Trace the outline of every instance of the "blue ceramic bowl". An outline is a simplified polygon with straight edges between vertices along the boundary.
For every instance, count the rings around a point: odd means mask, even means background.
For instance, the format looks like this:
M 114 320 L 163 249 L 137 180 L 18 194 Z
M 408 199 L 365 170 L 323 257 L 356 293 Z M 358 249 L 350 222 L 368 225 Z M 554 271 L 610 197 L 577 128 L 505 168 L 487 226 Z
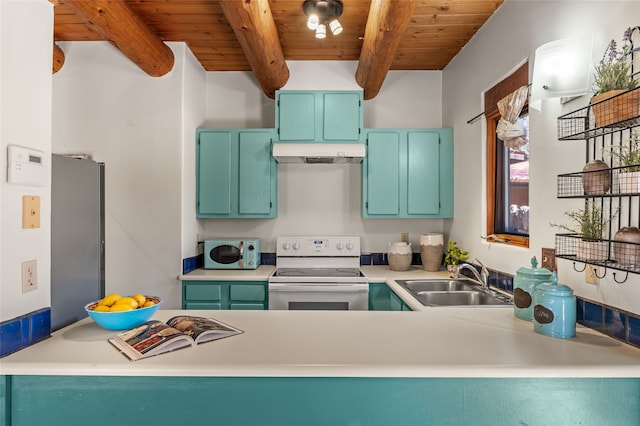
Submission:
M 162 303 L 160 298 L 153 296 L 146 296 L 147 300 L 151 300 L 155 302 L 153 306 L 126 311 L 118 312 L 101 312 L 93 310 L 99 301 L 91 302 L 84 307 L 88 315 L 99 325 L 108 330 L 125 330 L 133 328 L 149 320 L 154 314 Z

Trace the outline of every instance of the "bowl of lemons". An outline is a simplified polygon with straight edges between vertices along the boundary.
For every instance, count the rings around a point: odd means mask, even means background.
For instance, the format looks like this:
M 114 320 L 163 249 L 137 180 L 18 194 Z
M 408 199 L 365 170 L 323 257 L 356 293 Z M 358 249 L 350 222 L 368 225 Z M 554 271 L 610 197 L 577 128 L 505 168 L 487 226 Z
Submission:
M 157 310 L 162 303 L 162 301 L 159 297 L 136 294 L 132 296 L 123 296 L 115 293 L 108 295 L 102 299 L 90 303 L 85 306 L 85 310 L 90 317 L 99 325 L 108 330 L 126 330 L 137 326 L 149 320 Z

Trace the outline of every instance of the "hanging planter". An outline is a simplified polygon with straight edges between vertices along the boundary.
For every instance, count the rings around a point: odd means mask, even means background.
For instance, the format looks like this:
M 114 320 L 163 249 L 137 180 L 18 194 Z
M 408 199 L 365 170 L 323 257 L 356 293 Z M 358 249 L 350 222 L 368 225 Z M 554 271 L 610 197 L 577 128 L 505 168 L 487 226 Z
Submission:
M 637 194 L 640 190 L 640 184 L 639 186 L 640 178 L 640 171 L 634 171 L 630 172 L 620 172 L 618 177 L 619 185 L 619 192 L 622 194 Z
M 576 255 L 577 259 L 585 261 L 596 262 L 603 262 L 607 260 L 607 251 L 608 245 L 607 241 L 600 241 L 586 240 L 582 239 L 577 242 L 576 249 Z
M 615 40 L 611 40 L 606 49 L 601 60 L 595 67 L 595 93 L 590 103 L 595 119 L 596 127 L 609 127 L 625 126 L 636 123 L 640 114 L 640 90 L 634 90 L 639 85 L 632 73 L 633 44 L 632 36 L 633 30 L 629 28 L 625 31 L 620 49 Z
M 628 138 L 622 141 L 620 145 L 607 148 L 608 153 L 611 157 L 616 158 L 620 167 L 618 171 L 618 179 L 619 187 L 618 192 L 621 194 L 636 194 L 640 193 L 640 134 L 633 130 Z
M 636 89 L 630 91 L 624 90 L 613 90 L 602 93 L 592 97 L 590 101 L 595 120 L 596 127 L 618 127 L 627 126 L 640 123 L 640 90 Z

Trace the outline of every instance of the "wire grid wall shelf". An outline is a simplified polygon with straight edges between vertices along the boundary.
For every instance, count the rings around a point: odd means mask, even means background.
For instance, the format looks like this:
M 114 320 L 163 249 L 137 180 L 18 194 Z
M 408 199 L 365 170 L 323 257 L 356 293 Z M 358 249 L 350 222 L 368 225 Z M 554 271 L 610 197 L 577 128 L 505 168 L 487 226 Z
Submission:
M 592 170 L 562 174 L 557 176 L 557 198 L 563 198 L 617 197 L 620 196 L 630 196 L 639 195 L 640 191 L 640 171 L 637 170 L 640 166 L 623 166 L 619 167 L 613 167 L 601 170 Z
M 621 92 L 612 97 L 594 102 L 585 107 L 558 117 L 558 140 L 584 140 L 613 133 L 623 129 L 640 125 L 640 87 L 632 90 Z
M 574 261 L 574 269 L 578 272 L 583 272 L 586 268 L 586 264 L 593 265 L 628 273 L 621 278 L 617 273 L 613 274 L 614 280 L 619 283 L 625 282 L 629 272 L 634 273 L 640 273 L 640 244 L 630 242 L 605 239 L 597 240 L 584 240 L 580 234 L 556 234 L 555 242 L 556 256 L 565 259 Z M 576 268 L 575 262 L 584 263 L 584 267 L 580 269 Z M 599 278 L 604 278 L 606 270 L 600 274 Z

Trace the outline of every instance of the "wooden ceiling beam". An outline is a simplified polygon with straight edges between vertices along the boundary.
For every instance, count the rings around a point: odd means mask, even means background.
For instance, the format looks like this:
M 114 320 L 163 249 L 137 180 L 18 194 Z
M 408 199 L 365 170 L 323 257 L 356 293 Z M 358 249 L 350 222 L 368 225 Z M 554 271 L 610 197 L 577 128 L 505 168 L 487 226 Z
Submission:
M 59 0 L 79 17 L 84 20 L 87 25 L 104 39 L 109 41 L 146 73 L 154 77 L 164 76 L 174 67 L 174 56 L 171 50 L 155 33 L 152 29 L 145 24 L 139 16 L 134 13 L 125 1 L 111 0 Z
M 59 71 L 62 67 L 65 61 L 65 57 L 64 53 L 60 47 L 56 44 L 54 42 L 53 47 L 53 54 L 52 73 L 54 74 Z
M 383 83 L 389 69 L 396 56 L 398 47 L 411 20 L 418 1 L 414 0 L 393 1 L 385 0 L 372 0 L 365 30 L 363 44 L 356 73 L 356 82 L 365 90 L 363 95 L 365 100 L 374 98 L 378 93 Z
M 275 91 L 283 87 L 289 77 L 289 70 L 286 64 L 275 23 L 268 0 L 252 0 L 234 1 L 220 0 L 220 4 L 226 18 L 233 30 L 250 65 L 253 72 L 266 95 L 270 98 L 275 99 Z

